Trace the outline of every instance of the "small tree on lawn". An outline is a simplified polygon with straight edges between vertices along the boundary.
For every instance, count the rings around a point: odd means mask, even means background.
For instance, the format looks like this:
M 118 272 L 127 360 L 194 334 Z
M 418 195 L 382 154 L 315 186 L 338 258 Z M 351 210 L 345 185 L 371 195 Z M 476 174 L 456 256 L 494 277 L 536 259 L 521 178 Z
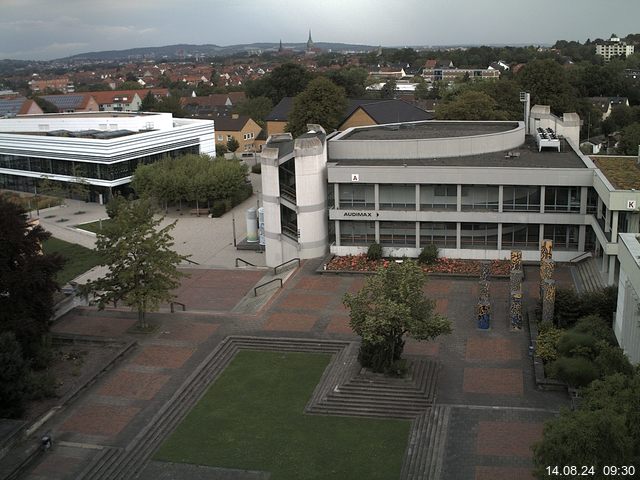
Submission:
M 170 292 L 179 286 L 179 278 L 185 275 L 177 269 L 178 264 L 188 257 L 172 251 L 173 241 L 170 232 L 175 226 L 176 221 L 160 229 L 162 218 L 154 219 L 154 211 L 149 200 L 126 201 L 121 199 L 114 205 L 117 210 L 112 217 L 112 221 L 98 234 L 96 249 L 103 259 L 102 265 L 109 266 L 109 272 L 103 277 L 87 283 L 84 288 L 85 293 L 94 295 L 101 310 L 107 303 L 121 301 L 138 311 L 138 326 L 142 329 L 149 328 L 145 318 L 146 312 L 156 310 L 161 303 L 170 302 L 175 296 Z
M 234 153 L 238 150 L 239 146 L 239 142 L 238 141 L 235 137 L 231 137 L 227 142 L 226 146 L 228 151 Z
M 401 357 L 404 345 L 404 336 L 407 335 L 418 340 L 431 340 L 440 335 L 451 333 L 452 328 L 449 320 L 435 312 L 435 302 L 424 295 L 423 288 L 427 276 L 415 262 L 406 260 L 402 264 L 392 263 L 386 268 L 379 269 L 375 275 L 369 278 L 362 289 L 356 294 L 345 294 L 343 302 L 350 311 L 350 326 L 363 339 L 359 354 L 359 361 L 364 366 L 378 372 L 389 372 L 394 370 Z

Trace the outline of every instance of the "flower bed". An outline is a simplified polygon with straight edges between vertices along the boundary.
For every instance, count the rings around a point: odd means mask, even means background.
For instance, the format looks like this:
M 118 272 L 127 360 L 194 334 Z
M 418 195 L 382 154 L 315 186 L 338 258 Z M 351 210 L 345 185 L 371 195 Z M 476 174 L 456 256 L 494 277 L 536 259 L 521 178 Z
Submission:
M 368 260 L 366 254 L 360 254 L 358 255 L 335 256 L 327 263 L 326 270 L 331 271 L 374 272 L 380 267 L 386 267 L 395 259 Z M 435 264 L 422 267 L 425 272 L 430 273 L 452 274 L 474 276 L 480 276 L 480 266 L 481 262 L 477 260 L 471 260 L 444 258 L 439 258 Z M 510 262 L 506 260 L 491 260 L 491 276 L 508 276 L 510 271 Z

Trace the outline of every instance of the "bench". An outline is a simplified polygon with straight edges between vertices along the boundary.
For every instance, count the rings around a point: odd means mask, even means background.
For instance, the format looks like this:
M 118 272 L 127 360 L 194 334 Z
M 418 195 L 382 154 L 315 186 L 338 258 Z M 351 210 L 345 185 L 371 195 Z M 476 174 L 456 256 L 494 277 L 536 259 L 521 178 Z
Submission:
M 200 208 L 201 209 L 191 209 L 190 212 L 191 215 L 196 215 L 198 216 L 203 215 L 207 215 L 209 214 L 209 210 Z

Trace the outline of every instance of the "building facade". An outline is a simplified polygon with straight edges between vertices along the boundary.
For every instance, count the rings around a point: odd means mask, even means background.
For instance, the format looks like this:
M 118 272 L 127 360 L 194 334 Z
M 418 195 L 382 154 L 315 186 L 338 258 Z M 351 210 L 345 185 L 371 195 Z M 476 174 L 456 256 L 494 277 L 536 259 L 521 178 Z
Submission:
M 605 62 L 609 62 L 614 57 L 626 57 L 634 53 L 634 45 L 628 44 L 625 42 L 621 41 L 619 37 L 614 35 L 607 41 L 596 44 L 596 54 L 602 56 Z
M 620 272 L 618 284 L 618 299 L 614 327 L 614 331 L 619 344 L 634 365 L 640 363 L 640 243 L 636 234 L 620 233 L 619 250 Z
M 180 156 L 189 153 L 215 155 L 214 125 L 212 121 L 174 118 L 168 113 L 119 113 L 93 112 L 83 113 L 31 115 L 0 120 L 0 188 L 36 192 L 39 183 L 46 179 L 64 184 L 81 181 L 89 186 L 94 201 L 107 201 L 115 190 L 126 189 L 137 166 L 154 162 L 163 158 Z

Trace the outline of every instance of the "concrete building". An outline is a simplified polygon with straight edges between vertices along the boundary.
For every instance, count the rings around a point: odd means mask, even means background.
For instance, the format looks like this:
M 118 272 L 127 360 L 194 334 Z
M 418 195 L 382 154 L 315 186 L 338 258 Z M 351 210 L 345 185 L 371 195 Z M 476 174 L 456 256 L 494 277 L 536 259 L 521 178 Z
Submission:
M 82 113 L 31 115 L 0 120 L 0 188 L 34 192 L 41 181 L 47 179 L 65 184 L 82 180 L 90 186 L 93 201 L 108 200 L 114 190 L 126 190 L 137 165 L 151 163 L 166 157 L 173 157 L 189 153 L 202 153 L 215 156 L 214 122 L 208 120 L 178 119 L 167 113 L 86 112 Z
M 624 57 L 634 54 L 634 45 L 628 44 L 622 41 L 617 35 L 613 34 L 609 40 L 602 43 L 596 44 L 596 54 L 602 56 L 605 62 L 609 62 L 611 58 L 623 56 Z
M 614 327 L 614 331 L 619 344 L 634 365 L 640 363 L 640 243 L 636 234 L 620 233 L 619 250 L 620 270 L 618 286 L 618 299 Z
M 429 121 L 352 128 L 325 137 L 317 127 L 301 141 L 276 136 L 269 139 L 261 158 L 264 173 L 265 162 L 274 169 L 262 177 L 265 200 L 265 228 L 268 234 L 266 263 L 328 252 L 338 255 L 364 253 L 370 243 L 381 243 L 387 256 L 416 256 L 424 246 L 433 243 L 439 247 L 443 256 L 456 258 L 487 259 L 507 258 L 511 249 L 521 249 L 525 260 L 538 260 L 540 241 L 548 238 L 554 241 L 554 260 L 569 261 L 588 251 L 598 256 L 611 284 L 616 280 L 617 232 L 638 232 L 640 190 L 616 188 L 601 169 L 578 149 L 580 118 L 575 114 L 566 114 L 561 118 L 553 116 L 547 106 L 533 106 L 528 122 L 491 122 Z M 300 218 L 311 211 L 318 215 L 310 232 Z M 328 224 L 325 228 L 327 213 L 318 214 L 323 205 L 328 206 Z M 304 150 L 310 138 L 315 138 L 311 151 Z M 304 162 L 312 157 L 311 167 Z M 271 247 L 278 255 L 268 253 Z

